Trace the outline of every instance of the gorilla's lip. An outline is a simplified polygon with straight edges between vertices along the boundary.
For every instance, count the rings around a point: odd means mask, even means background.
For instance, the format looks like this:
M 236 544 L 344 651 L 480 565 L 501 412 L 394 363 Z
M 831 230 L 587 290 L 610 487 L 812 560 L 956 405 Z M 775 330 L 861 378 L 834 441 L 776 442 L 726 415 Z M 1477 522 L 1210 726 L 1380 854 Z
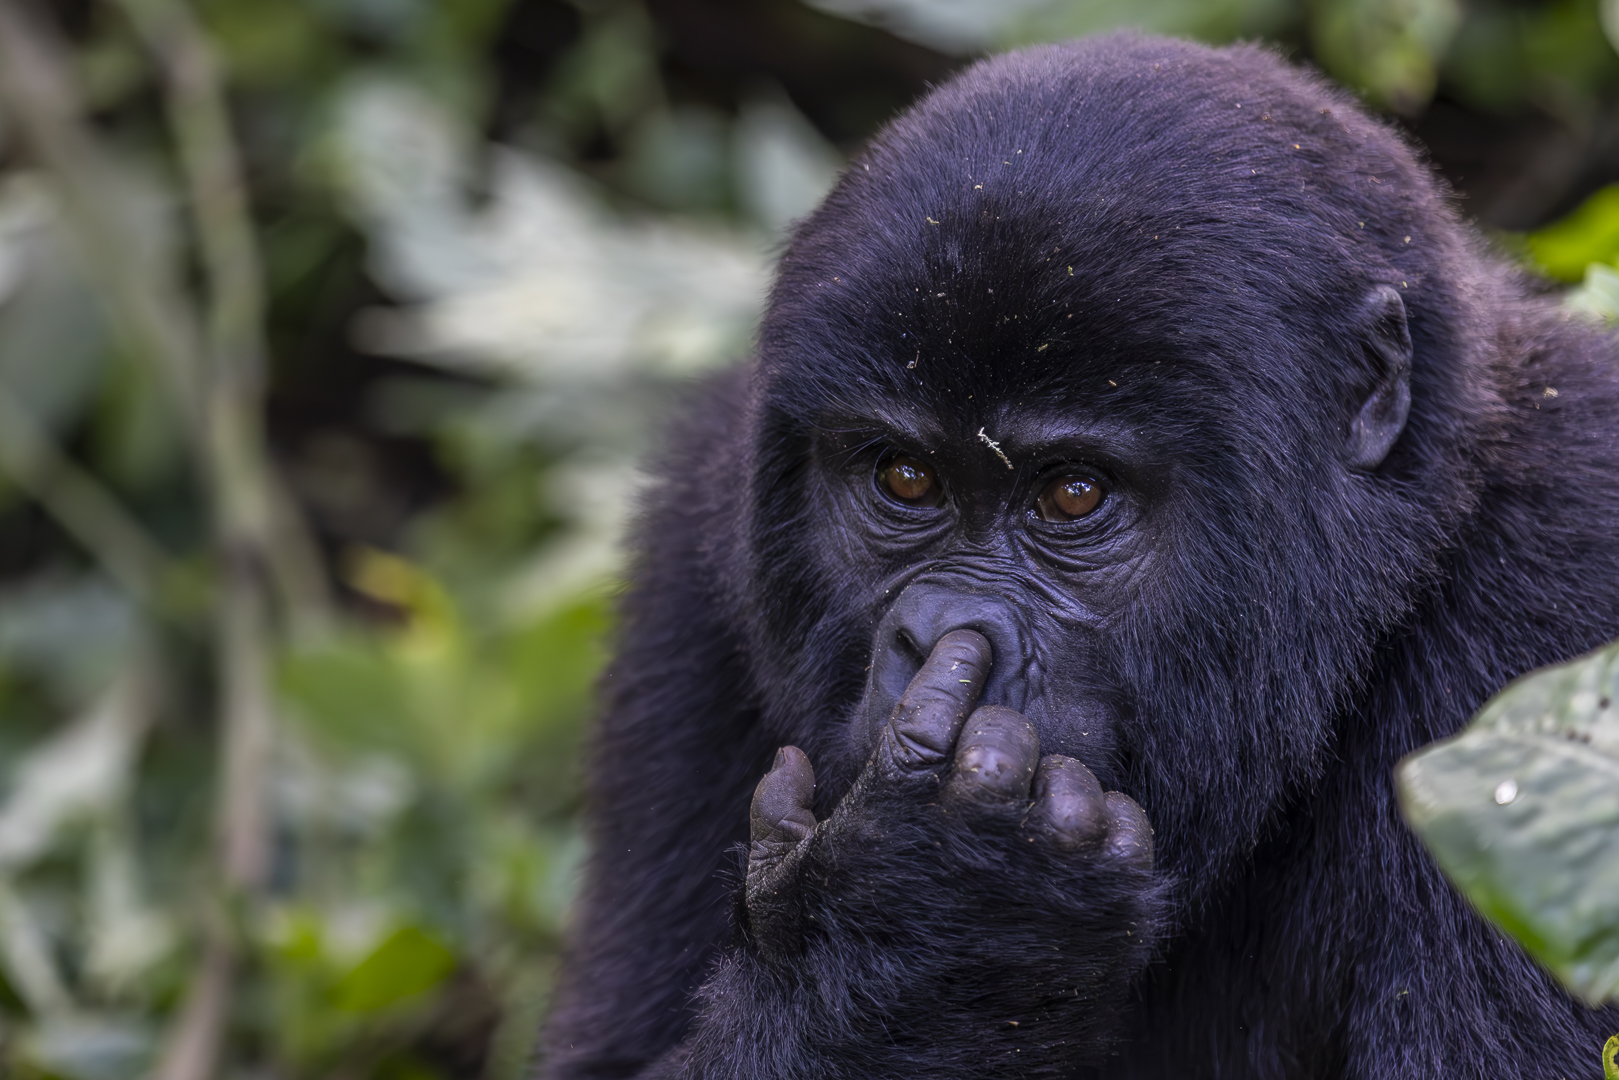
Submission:
M 992 705 L 1009 708 L 1020 713 L 1034 725 L 1042 754 L 1061 754 L 1081 761 L 1104 782 L 1112 782 L 1116 771 L 1115 750 L 1117 731 L 1116 710 L 1098 698 L 1074 704 L 1059 704 L 1038 691 L 1030 693 L 1028 685 L 1020 680 L 1006 685 L 1008 692 L 981 697 L 975 704 L 974 709 Z M 899 698 L 875 687 L 868 681 L 866 691 L 855 711 L 853 730 L 862 759 L 874 749 L 881 733 L 893 714 Z M 1008 700 L 1015 695 L 1016 702 Z

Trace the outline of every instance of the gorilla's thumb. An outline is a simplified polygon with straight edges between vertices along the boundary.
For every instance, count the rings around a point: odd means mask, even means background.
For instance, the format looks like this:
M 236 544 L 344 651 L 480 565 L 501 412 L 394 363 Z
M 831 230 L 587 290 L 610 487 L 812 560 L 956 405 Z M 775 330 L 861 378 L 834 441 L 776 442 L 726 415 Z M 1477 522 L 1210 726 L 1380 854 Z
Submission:
M 815 786 L 813 770 L 806 754 L 792 746 L 779 749 L 774 764 L 756 788 L 751 808 L 751 826 L 745 889 L 746 926 L 764 956 L 787 949 L 799 934 L 800 918 L 794 885 L 795 867 L 807 849 L 802 843 L 816 825 L 811 807 Z
M 774 848 L 793 845 L 808 835 L 815 825 L 812 807 L 815 784 L 814 772 L 808 757 L 798 747 L 789 746 L 779 749 L 771 769 L 758 784 L 754 793 L 750 817 L 750 838 L 753 844 Z

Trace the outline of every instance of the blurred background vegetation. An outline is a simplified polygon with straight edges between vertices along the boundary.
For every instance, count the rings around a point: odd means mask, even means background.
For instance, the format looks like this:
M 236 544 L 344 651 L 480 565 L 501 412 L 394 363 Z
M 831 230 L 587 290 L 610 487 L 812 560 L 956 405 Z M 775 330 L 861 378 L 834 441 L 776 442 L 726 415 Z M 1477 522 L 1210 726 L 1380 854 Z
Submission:
M 984 51 L 1130 25 L 1217 41 L 1260 37 L 1324 68 L 1407 128 L 1505 251 L 1574 288 L 1571 305 L 1611 319 L 1619 295 L 1619 5 L 1589 0 L 29 0 L 0 0 L 0 1074 L 40 1078 L 517 1078 L 528 1068 L 579 859 L 577 746 L 610 637 L 619 534 L 653 418 L 699 372 L 743 357 L 784 227 L 815 204 L 847 153 L 927 86 Z

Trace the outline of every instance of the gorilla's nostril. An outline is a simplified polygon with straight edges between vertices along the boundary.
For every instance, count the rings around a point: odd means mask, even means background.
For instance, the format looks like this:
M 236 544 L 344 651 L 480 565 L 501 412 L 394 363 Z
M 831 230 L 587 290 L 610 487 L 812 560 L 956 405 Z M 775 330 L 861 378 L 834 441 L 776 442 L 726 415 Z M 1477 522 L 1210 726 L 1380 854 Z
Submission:
M 917 638 L 911 629 L 907 627 L 901 627 L 897 630 L 895 643 L 899 652 L 918 669 L 927 659 L 932 649 Z
M 980 704 L 999 704 L 1020 711 L 1028 696 L 1021 659 L 1025 654 L 1018 610 L 1005 598 L 982 588 L 950 582 L 919 581 L 907 586 L 880 621 L 868 684 L 868 715 L 878 730 L 909 683 L 945 637 L 964 632 L 987 647 L 993 655 Z

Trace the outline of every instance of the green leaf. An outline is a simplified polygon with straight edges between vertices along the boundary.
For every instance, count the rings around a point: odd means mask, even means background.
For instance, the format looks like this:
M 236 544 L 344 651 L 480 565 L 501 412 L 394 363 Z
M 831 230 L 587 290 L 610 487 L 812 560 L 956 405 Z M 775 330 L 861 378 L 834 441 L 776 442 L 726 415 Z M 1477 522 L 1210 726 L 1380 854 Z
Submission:
M 1548 275 L 1569 282 L 1581 281 L 1590 263 L 1613 263 L 1619 260 L 1619 184 L 1601 188 L 1565 217 L 1526 236 L 1527 247 L 1536 264 Z
M 340 636 L 289 654 L 283 661 L 280 687 L 287 700 L 296 706 L 294 715 L 324 742 L 354 751 L 384 749 L 414 758 L 423 752 L 417 731 L 411 721 L 415 714 L 409 690 L 393 657 L 368 636 L 356 634 Z
M 611 613 L 606 599 L 597 595 L 566 606 L 534 623 L 518 627 L 502 644 L 501 667 L 516 684 L 528 712 L 543 721 L 567 720 L 572 728 L 580 717 L 589 713 L 594 683 L 607 657 L 605 641 L 611 626 Z
M 1563 306 L 1566 310 L 1580 313 L 1603 323 L 1611 323 L 1619 319 L 1619 270 L 1601 263 L 1592 263 L 1587 268 L 1583 284 L 1564 295 Z
M 1364 94 L 1373 103 L 1407 113 L 1418 111 L 1432 99 L 1438 81 L 1438 66 L 1462 22 L 1462 10 L 1456 0 L 1323 0 L 1311 6 L 1310 31 L 1317 59 L 1335 76 Z
M 1469 900 L 1516 938 L 1575 994 L 1593 1004 L 1619 995 L 1619 712 L 1619 646 L 1609 646 L 1578 660 L 1536 672 L 1513 683 L 1482 709 L 1464 733 L 1405 758 L 1396 771 L 1400 797 L 1407 821 Z
M 375 950 L 339 981 L 333 990 L 333 1001 L 338 1008 L 350 1012 L 374 1012 L 429 990 L 444 980 L 456 966 L 455 956 L 449 948 L 417 927 L 407 926 L 390 935 Z

